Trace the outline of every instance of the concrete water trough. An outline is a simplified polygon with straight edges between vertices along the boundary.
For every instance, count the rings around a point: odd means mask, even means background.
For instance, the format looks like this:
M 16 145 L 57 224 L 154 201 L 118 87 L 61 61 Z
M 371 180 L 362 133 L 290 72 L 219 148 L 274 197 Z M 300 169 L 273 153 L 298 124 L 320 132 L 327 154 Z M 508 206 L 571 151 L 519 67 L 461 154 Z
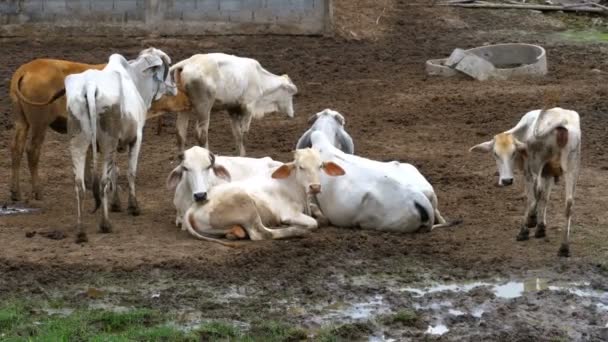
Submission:
M 534 77 L 546 75 L 547 69 L 546 53 L 544 48 L 538 45 L 515 43 L 509 43 L 505 44 L 489 45 L 466 50 L 460 49 L 455 49 L 452 53 L 449 58 L 439 59 L 431 59 L 426 62 L 426 68 L 427 74 L 432 75 L 448 77 L 464 74 L 479 80 L 505 80 L 513 77 L 530 76 Z

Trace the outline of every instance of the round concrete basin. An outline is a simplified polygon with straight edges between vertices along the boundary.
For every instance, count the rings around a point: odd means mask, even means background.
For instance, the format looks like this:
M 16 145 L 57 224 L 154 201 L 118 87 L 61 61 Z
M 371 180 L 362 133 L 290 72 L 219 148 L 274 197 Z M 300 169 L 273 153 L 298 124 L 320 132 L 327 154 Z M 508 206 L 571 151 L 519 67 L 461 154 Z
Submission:
M 491 63 L 494 67 L 491 71 L 488 79 L 507 79 L 520 76 L 541 76 L 547 73 L 546 53 L 544 48 L 538 45 L 514 43 L 501 44 L 484 46 L 466 50 L 467 53 L 471 53 Z M 455 69 L 444 65 L 448 59 L 433 59 L 426 62 L 426 70 L 428 75 L 449 76 L 454 76 L 462 74 Z

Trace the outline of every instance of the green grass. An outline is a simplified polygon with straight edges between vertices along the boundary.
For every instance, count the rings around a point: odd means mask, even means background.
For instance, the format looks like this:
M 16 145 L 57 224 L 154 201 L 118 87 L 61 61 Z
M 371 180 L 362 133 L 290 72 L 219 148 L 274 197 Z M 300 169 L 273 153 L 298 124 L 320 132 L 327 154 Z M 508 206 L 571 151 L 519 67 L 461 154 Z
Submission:
M 415 311 L 404 309 L 405 310 L 400 310 L 394 314 L 386 316 L 382 319 L 383 323 L 390 325 L 399 324 L 406 326 L 414 326 L 418 321 L 418 317 Z
M 564 39 L 577 42 L 600 43 L 604 43 L 608 42 L 608 32 L 599 31 L 597 30 L 590 29 L 588 30 L 569 30 L 559 33 L 559 36 Z

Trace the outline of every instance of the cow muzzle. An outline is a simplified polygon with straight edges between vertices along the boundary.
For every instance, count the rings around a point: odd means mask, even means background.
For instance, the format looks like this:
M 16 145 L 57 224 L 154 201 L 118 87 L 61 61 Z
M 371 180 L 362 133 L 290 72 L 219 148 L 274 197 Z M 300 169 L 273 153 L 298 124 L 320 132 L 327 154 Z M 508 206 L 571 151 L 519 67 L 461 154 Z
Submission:
M 309 193 L 312 194 L 317 194 L 321 192 L 321 185 L 319 184 L 313 184 L 309 185 Z
M 505 179 L 500 179 L 499 184 L 501 186 L 509 186 L 513 184 L 513 178 L 503 178 Z
M 202 202 L 207 200 L 207 192 L 197 192 L 199 193 L 194 193 L 193 196 L 195 202 Z

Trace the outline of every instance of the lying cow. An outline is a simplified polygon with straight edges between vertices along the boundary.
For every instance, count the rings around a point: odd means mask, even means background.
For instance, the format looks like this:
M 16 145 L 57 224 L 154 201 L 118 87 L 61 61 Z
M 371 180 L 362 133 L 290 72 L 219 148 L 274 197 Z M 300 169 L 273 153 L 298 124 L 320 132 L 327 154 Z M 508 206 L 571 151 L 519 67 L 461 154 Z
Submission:
M 565 178 L 566 200 L 566 208 L 565 213 L 567 221 L 558 255 L 562 257 L 569 257 L 569 237 L 574 200 L 575 187 L 579 171 L 581 142 L 580 120 L 577 112 L 556 107 L 557 108 L 530 111 L 524 115 L 516 126 L 495 136 L 492 140 L 473 146 L 469 151 L 476 152 L 492 152 L 497 165 L 499 175 L 498 186 L 507 186 L 513 184 L 513 171 L 516 166 L 523 170 L 526 186 L 527 202 L 523 224 L 517 236 L 518 241 L 528 240 L 529 236 L 529 229 L 536 226 L 535 237 L 540 238 L 545 236 L 546 223 L 546 210 L 552 186 L 562 174 Z
M 331 224 L 342 227 L 357 227 L 385 231 L 404 232 L 429 231 L 435 227 L 450 226 L 441 217 L 436 206 L 437 199 L 430 185 L 412 165 L 395 162 L 383 163 L 344 153 L 332 145 L 329 139 L 321 131 L 316 131 L 311 134 L 311 141 L 314 149 L 318 150 L 324 160 L 339 161 L 347 176 L 338 178 L 320 177 L 324 191 L 315 196 L 320 208 L 312 206 L 313 214 L 318 214 L 318 208 Z M 439 225 L 434 225 L 435 221 L 439 221 Z
M 161 50 L 150 48 L 141 52 L 135 61 L 128 62 L 122 55 L 114 54 L 110 56 L 108 64 L 101 70 L 88 70 L 82 73 L 67 76 L 65 81 L 68 116 L 68 132 L 70 139 L 70 149 L 75 177 L 75 186 L 77 201 L 78 231 L 77 242 L 83 242 L 87 240 L 81 219 L 83 208 L 85 162 L 88 149 L 92 148 L 94 178 L 93 191 L 96 202 L 96 209 L 103 204 L 103 211 L 100 223 L 100 232 L 111 232 L 111 225 L 108 215 L 108 206 L 107 195 L 117 188 L 116 180 L 115 157 L 116 151 L 124 147 L 128 147 L 129 162 L 127 175 L 129 186 L 128 212 L 133 215 L 139 215 L 140 210 L 135 194 L 135 181 L 138 157 L 141 145 L 146 114 L 153 100 L 167 94 L 176 95 L 176 88 L 168 75 L 171 59 Z M 101 184 L 98 184 L 97 167 L 97 144 L 101 148 L 102 160 Z
M 232 129 L 239 155 L 245 156 L 244 136 L 249 130 L 252 118 L 261 119 L 266 113 L 277 112 L 285 114 L 290 118 L 294 116 L 293 103 L 293 97 L 297 92 L 297 88 L 287 75 L 279 76 L 272 74 L 262 67 L 259 62 L 253 59 L 234 56 L 221 53 L 211 53 L 209 54 L 198 54 L 175 64 L 171 69 L 175 79 L 182 83 L 193 108 L 193 113 L 196 119 L 196 134 L 199 145 L 208 148 L 208 136 L 209 120 L 211 111 L 226 110 L 230 114 Z M 183 112 L 178 114 L 177 124 L 178 136 L 178 146 L 181 152 L 185 147 L 189 115 Z
M 185 230 L 182 220 L 185 212 L 194 202 L 206 202 L 208 192 L 217 185 L 232 181 L 238 181 L 259 176 L 269 176 L 272 168 L 277 169 L 282 163 L 273 160 L 269 157 L 261 158 L 233 157 L 216 156 L 208 150 L 198 146 L 194 146 L 179 155 L 181 162 L 176 168 L 172 170 L 167 179 L 167 188 L 175 189 L 174 202 L 176 210 L 176 226 L 181 226 Z
M 216 186 L 209 191 L 207 201 L 193 204 L 184 215 L 184 223 L 187 229 L 195 238 L 222 243 L 224 242 L 211 236 L 224 236 L 236 226 L 244 228 L 251 240 L 278 239 L 308 235 L 309 231 L 318 227 L 317 220 L 303 213 L 308 205 L 308 195 L 322 192 L 319 178 L 320 170 L 331 177 L 345 174 L 344 170 L 337 164 L 331 161 L 323 162 L 318 152 L 312 149 L 302 149 L 294 151 L 294 161 L 280 166 L 269 176 L 261 176 L 237 182 L 232 182 Z M 287 225 L 286 229 L 278 227 L 282 225 Z M 278 229 L 271 229 L 267 227 L 275 227 Z
M 310 136 L 315 131 L 322 131 L 329 139 L 331 144 L 347 154 L 354 154 L 354 146 L 351 136 L 344 130 L 345 122 L 344 117 L 336 111 L 330 109 L 326 109 L 311 116 L 308 123 L 312 125 L 310 129 L 306 131 L 298 141 L 296 147 L 298 149 L 312 147 Z

